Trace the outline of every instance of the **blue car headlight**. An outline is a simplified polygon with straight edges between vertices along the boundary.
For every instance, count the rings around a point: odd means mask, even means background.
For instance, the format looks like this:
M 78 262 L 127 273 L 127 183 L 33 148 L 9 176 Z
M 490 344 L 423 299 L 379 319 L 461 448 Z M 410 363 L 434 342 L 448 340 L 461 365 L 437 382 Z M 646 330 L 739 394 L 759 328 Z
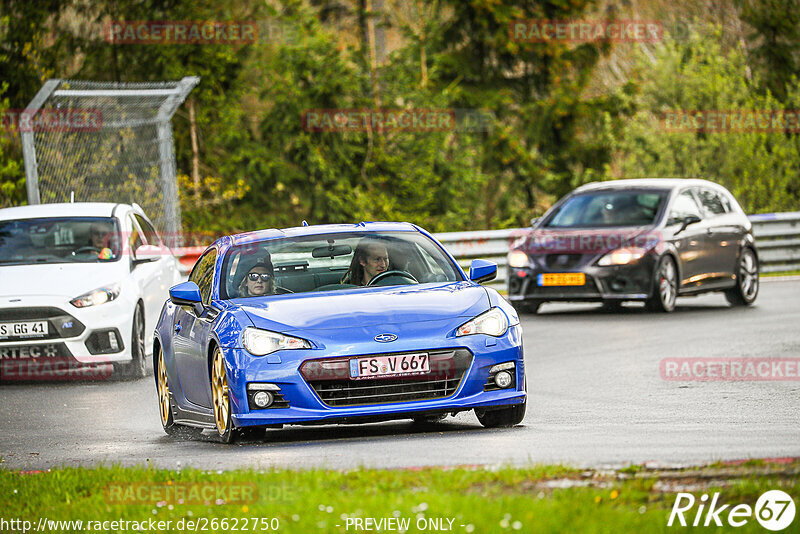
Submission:
M 311 344 L 307 340 L 286 335 L 275 332 L 249 327 L 244 330 L 242 337 L 243 347 L 253 355 L 260 356 L 267 355 L 279 350 L 296 349 L 311 349 Z
M 477 334 L 484 334 L 496 337 L 502 336 L 508 329 L 508 320 L 504 312 L 500 308 L 494 307 L 458 327 L 456 332 L 456 336 L 463 336 Z

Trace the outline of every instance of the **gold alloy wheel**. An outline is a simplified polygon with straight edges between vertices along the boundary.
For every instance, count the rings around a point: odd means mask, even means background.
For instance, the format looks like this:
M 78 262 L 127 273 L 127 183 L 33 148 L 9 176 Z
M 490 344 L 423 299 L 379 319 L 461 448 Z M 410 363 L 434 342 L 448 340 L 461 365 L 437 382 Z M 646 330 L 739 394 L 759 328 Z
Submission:
M 223 355 L 220 349 L 216 347 L 212 367 L 212 374 L 211 381 L 215 420 L 218 432 L 220 436 L 224 435 L 227 429 L 229 411 L 230 409 L 228 391 L 228 386 Z
M 160 414 L 162 425 L 165 426 L 168 424 L 170 413 L 170 409 L 169 388 L 164 360 L 163 351 L 159 350 L 158 368 L 157 372 L 158 382 L 158 391 Z

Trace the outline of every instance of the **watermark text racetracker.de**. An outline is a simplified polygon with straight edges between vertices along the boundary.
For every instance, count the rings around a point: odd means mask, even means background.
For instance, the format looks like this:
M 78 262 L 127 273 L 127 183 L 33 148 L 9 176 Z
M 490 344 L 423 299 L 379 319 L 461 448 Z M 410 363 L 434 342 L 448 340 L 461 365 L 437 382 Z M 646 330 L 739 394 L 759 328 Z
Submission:
M 728 133 L 765 132 L 800 133 L 800 110 L 669 110 L 661 113 L 659 118 L 664 131 L 669 132 Z
M 800 381 L 800 358 L 724 358 L 666 358 L 661 360 L 659 365 L 661 378 L 668 381 Z
M 231 531 L 252 532 L 276 532 L 281 530 L 280 520 L 275 517 L 254 517 L 209 518 L 205 517 L 186 517 L 175 520 L 163 520 L 148 518 L 140 520 L 126 519 L 82 520 L 56 520 L 42 517 L 35 521 L 19 518 L 8 518 L 0 517 L 0 532 L 20 532 L 24 534 L 31 532 L 140 532 L 227 532 Z
M 661 22 L 656 20 L 599 20 L 577 19 L 565 20 L 543 19 L 532 19 L 528 20 L 515 20 L 509 23 L 509 35 L 512 40 L 522 42 L 542 43 L 551 42 L 597 42 L 601 41 L 622 42 L 644 42 L 651 43 L 660 42 L 664 37 L 664 28 Z
M 103 118 L 101 110 L 94 108 L 46 108 L 33 111 L 22 109 L 14 109 L 6 110 L 0 117 L 0 131 L 39 132 L 92 132 L 99 131 L 103 124 Z
M 491 131 L 496 120 L 492 111 L 477 109 L 380 109 L 358 108 L 348 109 L 340 108 L 338 109 L 308 109 L 303 112 L 301 118 L 302 129 L 309 132 L 345 132 L 372 131 L 389 132 L 393 131 L 412 132 Z

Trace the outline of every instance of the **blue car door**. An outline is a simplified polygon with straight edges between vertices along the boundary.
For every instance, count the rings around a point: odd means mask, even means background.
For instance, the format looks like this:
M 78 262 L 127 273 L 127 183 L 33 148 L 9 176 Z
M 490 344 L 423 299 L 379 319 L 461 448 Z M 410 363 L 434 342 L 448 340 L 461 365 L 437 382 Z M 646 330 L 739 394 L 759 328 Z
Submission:
M 198 284 L 204 306 L 203 312 L 189 307 L 182 307 L 176 311 L 173 329 L 173 345 L 180 386 L 184 397 L 194 405 L 211 408 L 211 400 L 209 370 L 207 354 L 208 342 L 212 327 L 213 315 L 208 307 L 210 301 L 216 255 L 216 250 L 212 249 L 199 259 L 188 280 Z

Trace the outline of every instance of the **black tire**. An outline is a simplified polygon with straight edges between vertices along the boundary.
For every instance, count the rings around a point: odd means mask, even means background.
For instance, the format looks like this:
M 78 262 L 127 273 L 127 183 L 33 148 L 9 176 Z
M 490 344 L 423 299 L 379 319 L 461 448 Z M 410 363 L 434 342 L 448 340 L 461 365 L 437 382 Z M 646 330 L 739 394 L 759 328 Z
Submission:
M 535 315 L 538 311 L 543 302 L 539 301 L 529 300 L 524 301 L 516 301 L 512 302 L 513 307 L 517 310 L 518 313 L 531 314 Z
M 163 355 L 160 346 L 154 356 L 154 370 L 159 406 L 159 412 L 163 430 L 168 436 L 189 438 L 198 436 L 202 433 L 202 429 L 181 425 L 174 422 L 171 398 L 169 390 L 168 379 Z
M 678 294 L 678 270 L 674 260 L 670 255 L 665 255 L 659 261 L 654 272 L 652 294 L 646 302 L 646 308 L 651 311 L 657 312 L 668 313 L 674 311 Z
M 211 379 L 212 401 L 217 433 L 220 441 L 227 444 L 234 443 L 241 433 L 240 429 L 234 427 L 231 416 L 231 405 L 228 390 L 228 385 L 227 372 L 222 352 L 219 347 L 215 347 L 212 354 L 211 371 Z
M 732 288 L 725 291 L 726 300 L 733 306 L 747 306 L 752 305 L 758 295 L 759 287 L 759 263 L 754 251 L 749 247 L 742 250 L 737 263 L 736 278 L 736 285 Z
M 119 364 L 116 368 L 119 378 L 125 380 L 136 380 L 146 376 L 146 361 L 144 336 L 145 330 L 143 308 L 138 304 L 134 312 L 130 346 L 132 358 L 130 362 Z
M 475 412 L 480 423 L 487 428 L 492 428 L 511 427 L 520 423 L 524 418 L 526 407 L 526 402 L 506 408 L 491 410 L 476 409 Z

